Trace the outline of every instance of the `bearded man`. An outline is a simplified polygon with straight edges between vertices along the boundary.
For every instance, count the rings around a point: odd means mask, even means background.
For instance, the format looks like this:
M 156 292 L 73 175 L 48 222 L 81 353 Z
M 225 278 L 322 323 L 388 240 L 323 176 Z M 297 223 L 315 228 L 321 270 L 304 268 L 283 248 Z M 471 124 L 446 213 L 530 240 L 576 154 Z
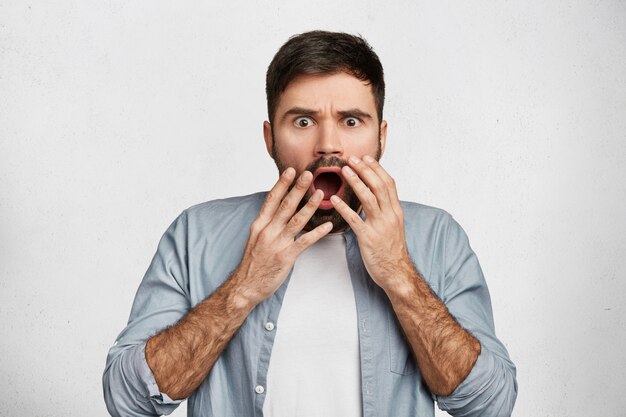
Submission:
M 269 192 L 207 202 L 185 210 L 166 232 L 137 293 L 128 324 L 110 350 L 103 379 L 106 404 L 112 416 L 150 416 L 170 413 L 185 398 L 190 416 L 342 416 L 434 416 L 434 402 L 454 416 L 510 416 L 516 397 L 515 367 L 495 334 L 489 295 L 479 264 L 461 227 L 443 210 L 398 200 L 395 182 L 379 162 L 387 141 L 387 122 L 383 120 L 384 86 L 383 69 L 376 54 L 364 39 L 343 33 L 315 31 L 293 36 L 276 54 L 267 71 L 266 87 L 269 119 L 263 126 L 265 144 L 278 169 L 280 178 Z

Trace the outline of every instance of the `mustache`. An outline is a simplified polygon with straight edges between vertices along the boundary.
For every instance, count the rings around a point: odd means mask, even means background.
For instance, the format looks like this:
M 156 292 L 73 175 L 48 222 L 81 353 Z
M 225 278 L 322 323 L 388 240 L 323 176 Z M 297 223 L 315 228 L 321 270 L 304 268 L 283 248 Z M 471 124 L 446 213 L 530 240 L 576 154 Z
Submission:
M 331 156 L 333 157 L 321 158 L 313 162 L 306 167 L 306 171 L 307 170 L 313 173 L 318 169 L 324 167 L 338 167 L 340 168 L 347 165 L 346 161 L 336 156 Z

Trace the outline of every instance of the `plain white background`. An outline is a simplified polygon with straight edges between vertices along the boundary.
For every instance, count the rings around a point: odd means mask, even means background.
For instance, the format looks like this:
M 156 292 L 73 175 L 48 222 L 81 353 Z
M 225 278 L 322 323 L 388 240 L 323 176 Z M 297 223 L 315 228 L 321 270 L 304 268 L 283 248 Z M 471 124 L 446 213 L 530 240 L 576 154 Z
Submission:
M 420 2 L 328 1 L 182 2 L 112 1 L 0 1 L 0 370 L 0 416 L 106 416 L 100 380 L 107 350 L 126 322 L 134 294 L 164 230 L 185 207 L 207 200 L 268 189 L 276 179 L 275 167 L 263 148 L 261 125 L 265 118 L 264 73 L 273 54 L 290 35 L 317 28 L 361 33 L 371 42 L 384 64 L 388 88 L 385 115 L 390 124 L 387 151 L 381 161 L 397 181 L 401 198 L 445 208 L 463 225 L 482 264 L 492 295 L 497 331 L 518 367 L 519 396 L 514 416 L 624 416 L 626 265 L 626 2 L 618 1 Z

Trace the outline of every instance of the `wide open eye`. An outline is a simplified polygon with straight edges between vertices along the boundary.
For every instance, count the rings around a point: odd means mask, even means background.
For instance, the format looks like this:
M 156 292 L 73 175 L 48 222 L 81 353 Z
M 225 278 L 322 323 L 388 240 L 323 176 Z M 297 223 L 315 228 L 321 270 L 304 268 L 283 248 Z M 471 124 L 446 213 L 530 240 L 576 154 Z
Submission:
M 359 127 L 361 124 L 361 120 L 355 117 L 348 117 L 344 119 L 344 124 L 348 127 Z
M 300 116 L 302 117 L 297 117 L 294 121 L 294 125 L 297 127 L 301 128 L 305 128 L 310 126 L 314 123 L 312 119 L 310 117 L 306 116 Z

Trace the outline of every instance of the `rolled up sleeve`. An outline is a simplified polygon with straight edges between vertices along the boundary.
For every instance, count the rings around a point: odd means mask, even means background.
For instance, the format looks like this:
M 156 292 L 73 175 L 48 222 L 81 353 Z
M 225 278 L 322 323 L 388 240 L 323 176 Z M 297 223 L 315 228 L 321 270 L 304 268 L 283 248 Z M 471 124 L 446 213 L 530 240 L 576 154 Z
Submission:
M 501 359 L 486 349 L 482 350 L 473 368 L 468 376 L 449 397 L 437 397 L 439 409 L 446 411 L 455 416 L 511 416 L 517 393 L 517 386 L 515 378 L 515 369 L 510 362 Z
M 180 404 L 182 400 L 172 400 L 165 394 L 160 392 L 154 377 L 145 360 L 145 343 L 125 349 L 110 360 L 103 376 L 104 396 L 106 405 L 109 412 L 112 416 L 153 416 L 170 414 Z
M 489 292 L 481 269 L 476 256 L 470 247 L 466 234 L 454 220 L 450 217 L 446 234 L 445 265 L 445 282 L 441 297 L 450 312 L 464 329 L 468 331 L 480 341 L 481 351 L 471 371 L 465 379 L 449 397 L 436 396 L 438 407 L 454 416 L 476 417 L 480 416 L 499 417 L 510 416 L 517 396 L 516 368 L 510 359 L 507 350 L 495 334 L 495 329 Z
M 181 401 L 172 401 L 165 393 L 161 393 L 145 358 L 145 347 L 147 340 L 167 327 L 176 323 L 190 308 L 186 259 L 187 238 L 185 212 L 168 229 L 160 241 L 157 251 L 138 289 L 127 326 L 120 334 L 109 352 L 103 376 L 103 388 L 105 403 L 110 414 L 115 417 L 130 416 L 152 416 L 171 414 Z

